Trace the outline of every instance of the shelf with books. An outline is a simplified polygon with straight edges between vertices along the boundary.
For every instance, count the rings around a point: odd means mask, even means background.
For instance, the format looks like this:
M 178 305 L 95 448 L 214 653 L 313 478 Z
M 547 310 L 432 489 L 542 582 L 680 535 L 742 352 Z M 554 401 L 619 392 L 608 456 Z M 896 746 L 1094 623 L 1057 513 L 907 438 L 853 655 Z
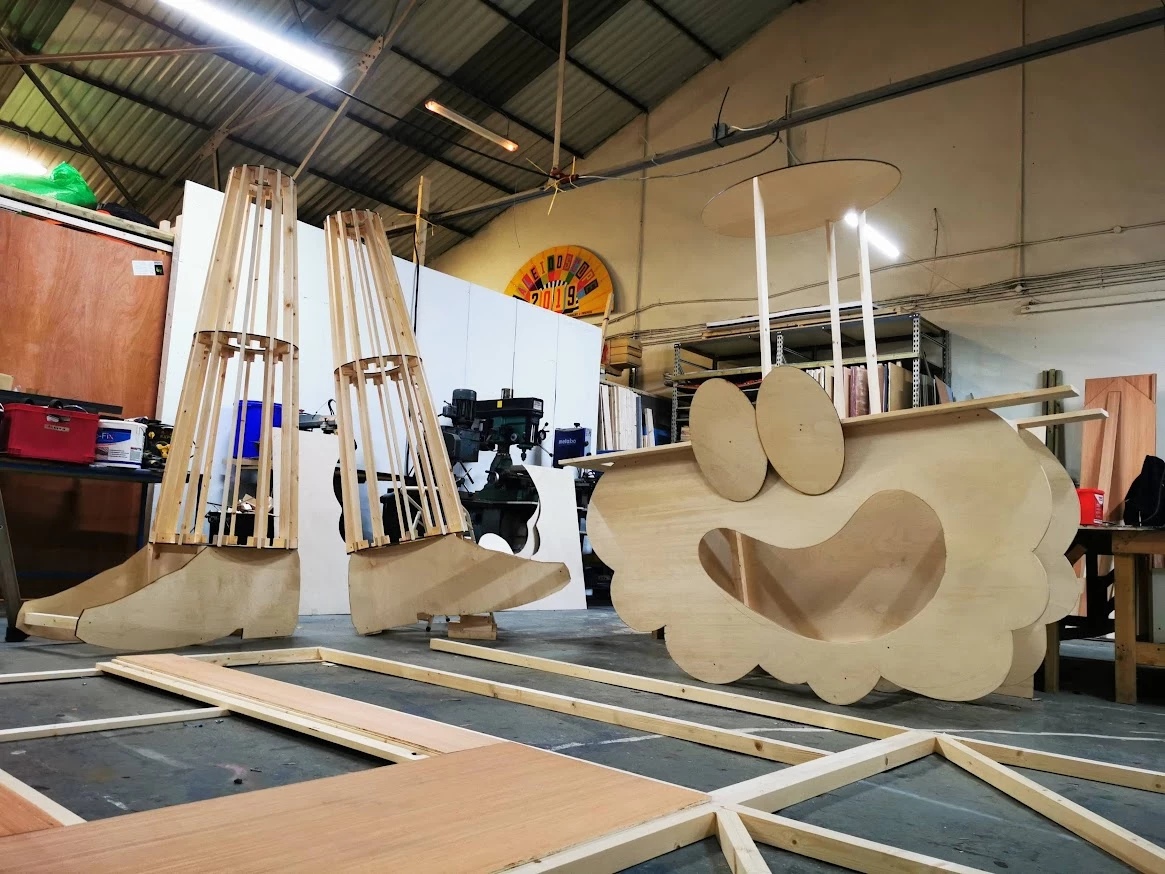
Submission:
M 897 409 L 928 405 L 951 399 L 949 334 L 915 313 L 875 314 L 874 324 L 881 374 L 883 409 Z M 728 323 L 709 324 L 702 339 L 674 345 L 674 370 L 664 376 L 672 388 L 672 440 L 682 440 L 692 396 L 703 380 L 722 377 L 736 383 L 753 399 L 761 378 L 759 334 L 754 320 Z M 810 371 L 832 397 L 832 352 L 828 314 L 809 310 L 774 315 L 770 327 L 772 360 L 779 365 L 791 365 Z M 848 415 L 860 415 L 868 410 L 868 399 L 861 387 L 866 384 L 863 327 L 858 313 L 846 313 L 841 320 L 842 351 L 850 402 Z

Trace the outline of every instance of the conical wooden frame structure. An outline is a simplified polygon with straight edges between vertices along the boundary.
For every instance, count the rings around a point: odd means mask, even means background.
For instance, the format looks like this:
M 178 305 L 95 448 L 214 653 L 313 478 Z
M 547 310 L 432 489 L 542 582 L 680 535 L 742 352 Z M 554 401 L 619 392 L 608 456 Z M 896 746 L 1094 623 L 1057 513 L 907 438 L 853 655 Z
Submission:
M 179 408 L 148 545 L 127 561 L 63 593 L 25 603 L 18 623 L 27 633 L 59 639 L 75 639 L 120 649 L 154 649 L 208 642 L 241 630 L 244 637 L 278 637 L 293 633 L 298 615 L 299 561 L 297 552 L 298 366 L 298 298 L 295 182 L 280 171 L 246 165 L 231 170 L 179 401 Z M 261 395 L 258 458 L 249 462 L 241 451 L 248 403 L 254 390 Z M 253 533 L 244 537 L 235 508 L 248 493 L 241 481 L 247 471 L 255 470 Z M 277 400 L 286 418 L 276 440 L 274 413 Z M 211 525 L 206 511 L 218 507 L 217 525 Z
M 454 615 L 489 612 L 532 602 L 565 586 L 570 576 L 564 564 L 532 561 L 478 547 L 470 539 L 408 310 L 381 219 L 369 210 L 350 210 L 328 216 L 325 227 L 345 541 L 349 559 L 349 594 L 353 625 L 364 635 L 415 622 L 420 613 Z M 386 514 L 381 511 L 380 483 L 387 483 Z M 366 532 L 363 520 L 365 506 L 370 519 Z M 385 514 L 394 525 L 385 526 Z

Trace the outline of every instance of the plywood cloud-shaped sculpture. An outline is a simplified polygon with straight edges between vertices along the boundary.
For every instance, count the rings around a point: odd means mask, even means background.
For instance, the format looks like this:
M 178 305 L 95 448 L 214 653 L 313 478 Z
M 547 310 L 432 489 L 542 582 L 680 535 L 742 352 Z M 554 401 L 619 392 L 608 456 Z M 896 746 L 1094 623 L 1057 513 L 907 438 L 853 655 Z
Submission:
M 587 525 L 596 552 L 613 568 L 612 598 L 621 618 L 638 631 L 665 627 L 669 653 L 684 670 L 704 682 L 732 682 L 759 666 L 783 682 L 808 683 L 820 697 L 836 703 L 853 703 L 882 680 L 934 698 L 970 700 L 1032 675 L 1043 657 L 1044 624 L 1066 614 L 1080 588 L 1063 554 L 1071 540 L 1075 512 L 1070 480 L 1041 444 L 1003 422 L 989 407 L 1024 402 L 1018 395 L 838 420 L 829 399 L 813 380 L 794 368 L 780 367 L 765 378 L 755 412 L 735 387 L 713 379 L 702 385 L 692 406 L 692 444 L 591 461 L 609 468 L 594 492 Z

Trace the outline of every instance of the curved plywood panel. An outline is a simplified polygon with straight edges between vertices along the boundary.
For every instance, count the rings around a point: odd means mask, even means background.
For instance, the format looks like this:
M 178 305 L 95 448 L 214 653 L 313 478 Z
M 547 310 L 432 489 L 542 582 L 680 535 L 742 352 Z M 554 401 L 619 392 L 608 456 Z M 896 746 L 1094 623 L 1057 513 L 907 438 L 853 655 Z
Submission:
M 841 474 L 845 457 L 844 440 L 840 420 L 832 402 L 816 381 L 801 370 L 793 367 L 779 367 L 770 372 L 764 379 L 758 392 L 756 411 L 756 427 L 767 457 L 781 477 L 800 492 L 810 495 L 823 494 L 834 486 Z
M 895 190 L 901 179 L 901 172 L 894 165 L 874 160 L 845 159 L 798 164 L 757 176 L 765 208 L 765 227 L 767 236 L 779 236 L 823 227 L 827 221 L 839 221 L 849 210 L 862 211 L 879 202 Z M 714 196 L 703 209 L 702 218 L 704 225 L 717 234 L 750 238 L 754 236 L 752 176 Z
M 735 384 L 723 379 L 711 379 L 704 382 L 694 395 L 689 415 L 692 448 L 704 477 L 717 493 L 732 501 L 746 501 L 755 496 L 764 483 L 768 461 L 757 430 L 757 415 L 746 395 Z
M 835 487 L 822 495 L 806 496 L 772 473 L 755 498 L 743 504 L 726 500 L 707 486 L 692 453 L 667 453 L 610 469 L 599 482 L 591 502 L 591 541 L 598 555 L 615 570 L 611 597 L 623 621 L 642 632 L 666 626 L 669 654 L 691 675 L 707 682 L 731 682 L 759 666 L 783 682 L 808 684 L 824 699 L 843 704 L 861 699 L 882 677 L 908 690 L 947 700 L 977 699 L 1001 686 L 1012 665 L 1013 632 L 1036 623 L 1048 606 L 1048 576 L 1036 551 L 1046 535 L 1053 510 L 1047 475 L 1015 431 L 990 411 L 963 409 L 921 417 L 871 421 L 846 433 L 844 469 Z M 778 549 L 803 550 L 834 538 L 873 495 L 905 491 L 929 507 L 939 521 L 946 555 L 942 579 L 930 600 L 898 627 L 872 639 L 842 642 L 814 638 L 792 631 L 747 606 L 711 579 L 700 562 L 700 542 L 713 529 L 729 529 Z M 854 552 L 881 548 L 853 540 Z

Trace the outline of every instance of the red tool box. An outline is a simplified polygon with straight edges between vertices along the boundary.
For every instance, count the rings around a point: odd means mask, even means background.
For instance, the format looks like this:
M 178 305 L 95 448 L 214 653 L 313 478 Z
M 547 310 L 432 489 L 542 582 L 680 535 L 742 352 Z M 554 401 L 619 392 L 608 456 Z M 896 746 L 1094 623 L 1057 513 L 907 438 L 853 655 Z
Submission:
M 99 415 L 82 411 L 27 404 L 15 403 L 5 405 L 0 420 L 0 451 L 12 456 L 84 464 L 94 462 Z

